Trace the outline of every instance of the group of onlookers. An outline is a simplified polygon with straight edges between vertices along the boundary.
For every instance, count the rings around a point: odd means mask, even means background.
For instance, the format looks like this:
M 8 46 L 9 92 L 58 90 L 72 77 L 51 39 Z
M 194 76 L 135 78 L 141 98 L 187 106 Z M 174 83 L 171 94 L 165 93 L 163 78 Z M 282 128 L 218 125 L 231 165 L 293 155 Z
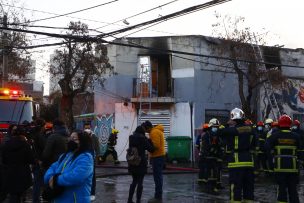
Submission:
M 95 172 L 95 160 L 104 162 L 109 154 L 112 154 L 115 164 L 119 163 L 117 157 L 117 153 L 114 147 L 117 142 L 117 134 L 119 131 L 113 128 L 108 143 L 107 153 L 100 158 L 95 155 L 100 152 L 98 139 L 91 129 L 91 125 L 88 123 L 84 125 L 84 130 L 75 130 L 70 133 L 63 122 L 55 119 L 52 123 L 46 122 L 42 119 L 37 119 L 31 123 L 24 122 L 20 125 L 11 124 L 8 130 L 8 134 L 0 145 L 0 203 L 8 198 L 10 203 L 18 203 L 25 200 L 28 189 L 32 186 L 32 198 L 34 203 L 41 203 L 41 196 L 50 196 L 44 194 L 47 190 L 45 189 L 63 188 L 60 193 L 52 199 L 55 203 L 78 202 L 85 203 L 95 200 L 96 183 Z M 163 179 L 162 172 L 165 161 L 165 146 L 164 129 L 162 125 L 153 126 L 150 121 L 146 121 L 136 128 L 134 132 L 129 138 L 129 147 L 136 147 L 141 162 L 137 165 L 129 165 L 128 169 L 133 179 L 129 189 L 129 196 L 127 202 L 132 203 L 134 194 L 136 189 L 136 203 L 140 203 L 143 190 L 143 183 L 144 177 L 147 172 L 148 157 L 146 151 L 148 151 L 153 170 L 153 174 L 155 185 L 155 191 L 154 198 L 150 199 L 149 202 L 162 202 L 162 193 Z
M 89 202 L 95 199 L 95 167 L 94 163 L 96 148 L 100 144 L 96 144 L 96 138 L 90 129 L 82 131 L 75 130 L 70 134 L 62 121 L 56 120 L 52 123 L 45 123 L 43 119 L 38 119 L 31 123 L 24 123 L 20 125 L 10 125 L 7 136 L 0 146 L 0 164 L 1 168 L 0 175 L 0 202 L 8 198 L 10 202 L 22 202 L 28 189 L 33 185 L 33 195 L 32 193 L 33 202 L 38 203 L 41 201 L 41 195 L 42 191 L 48 185 L 53 189 L 56 183 L 64 188 L 63 193 L 59 196 L 54 198 L 55 202 Z

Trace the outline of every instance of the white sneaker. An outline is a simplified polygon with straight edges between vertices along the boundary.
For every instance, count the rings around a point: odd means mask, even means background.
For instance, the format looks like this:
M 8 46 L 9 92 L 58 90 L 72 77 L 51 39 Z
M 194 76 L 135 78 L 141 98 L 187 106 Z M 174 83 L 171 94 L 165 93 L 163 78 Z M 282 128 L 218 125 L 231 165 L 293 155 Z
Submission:
M 91 195 L 90 198 L 91 201 L 95 201 L 96 197 L 95 195 Z

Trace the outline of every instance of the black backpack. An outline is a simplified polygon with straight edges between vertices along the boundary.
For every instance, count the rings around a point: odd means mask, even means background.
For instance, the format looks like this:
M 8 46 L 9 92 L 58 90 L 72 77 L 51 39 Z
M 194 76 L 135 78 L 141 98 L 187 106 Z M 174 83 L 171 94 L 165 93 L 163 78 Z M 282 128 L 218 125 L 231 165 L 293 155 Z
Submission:
M 127 150 L 126 159 L 129 165 L 133 166 L 137 166 L 139 165 L 141 161 L 141 157 L 139 156 L 138 149 L 136 147 L 132 147 L 128 149 Z

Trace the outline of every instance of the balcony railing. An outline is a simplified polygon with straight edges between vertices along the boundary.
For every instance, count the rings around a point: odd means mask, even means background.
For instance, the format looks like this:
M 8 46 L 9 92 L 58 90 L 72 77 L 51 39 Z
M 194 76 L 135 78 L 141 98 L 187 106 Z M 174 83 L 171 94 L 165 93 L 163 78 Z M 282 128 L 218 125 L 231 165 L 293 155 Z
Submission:
M 174 89 L 174 85 L 173 87 L 174 82 L 172 80 L 172 83 L 170 90 L 168 90 L 162 95 L 159 94 L 157 89 L 153 89 L 151 84 L 148 83 L 150 82 L 143 82 L 138 78 L 133 78 L 133 98 L 137 98 L 136 101 L 138 101 L 138 99 L 145 100 L 150 99 L 158 101 L 169 102 L 169 99 L 171 102 L 174 97 L 173 91 Z

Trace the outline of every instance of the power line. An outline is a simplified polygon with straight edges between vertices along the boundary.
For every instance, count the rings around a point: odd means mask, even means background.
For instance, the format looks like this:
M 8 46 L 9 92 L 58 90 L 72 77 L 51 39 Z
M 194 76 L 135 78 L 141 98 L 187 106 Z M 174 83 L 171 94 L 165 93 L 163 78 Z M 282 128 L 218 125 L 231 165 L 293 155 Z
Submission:
M 31 21 L 28 22 L 31 23 L 41 21 L 52 19 L 65 16 L 77 13 L 88 10 L 96 8 L 102 6 L 113 3 L 119 0 L 114 0 L 109 2 L 108 2 L 94 6 L 83 9 L 82 9 L 75 11 L 63 14 L 50 17 L 46 18 L 39 19 Z
M 104 34 L 99 35 L 99 37 L 104 37 L 121 33 L 137 28 L 156 23 L 162 21 L 164 21 L 181 16 L 181 15 L 185 15 L 191 12 L 193 12 L 211 7 L 224 3 L 231 1 L 232 0 L 213 0 L 206 3 L 190 7 L 177 12 L 172 13 L 153 20 L 148 21 L 134 25 L 129 27 L 114 31 Z
M 106 27 L 110 25 L 114 25 L 114 24 L 119 22 L 125 20 L 141 15 L 145 13 L 147 13 L 154 10 L 165 6 L 175 2 L 180 0 L 174 0 L 172 1 L 171 1 L 167 3 L 160 5 L 156 7 L 154 7 L 150 9 L 144 11 L 133 15 L 125 18 L 123 18 L 112 23 L 110 23 L 107 25 L 100 27 L 99 27 L 95 29 L 100 29 Z
M 61 15 L 56 13 L 44 11 L 35 9 L 31 9 L 23 7 L 16 6 L 7 4 L 1 4 L 4 6 L 11 7 L 15 8 L 22 9 L 30 11 L 42 13 L 54 15 Z M 75 19 L 88 21 L 93 22 L 104 24 L 108 24 L 108 22 L 104 22 L 91 19 L 76 17 L 70 16 L 66 15 L 68 16 L 64 16 L 67 17 Z M 22 24 L 21 22 L 20 25 L 23 25 L 24 23 Z M 25 24 L 27 24 L 26 22 Z
M 42 13 L 54 15 L 61 15 L 56 13 L 44 11 L 35 9 L 31 9 L 23 7 L 21 7 L 13 5 L 5 4 L 1 4 L 4 6 L 11 7 L 15 8 L 22 9 L 30 11 Z M 112 25 L 116 25 L 122 27 L 127 27 L 119 24 L 117 24 L 107 22 L 101 21 L 90 19 L 77 17 L 69 16 L 65 16 L 73 19 L 82 20 L 86 21 L 99 23 L 103 24 Z M 175 33 L 168 32 L 157 30 L 149 30 L 151 31 L 163 33 L 172 34 L 177 34 Z M 19 25 L 26 26 L 27 24 L 26 22 L 25 24 L 19 23 L 7 23 L 10 25 Z M 99 31 L 95 30 L 99 28 L 92 29 L 92 30 L 97 32 Z
M 256 63 L 268 65 L 278 66 L 282 66 L 298 68 L 304 68 L 304 66 L 291 65 L 287 64 L 280 64 L 276 63 L 259 61 L 243 59 L 239 59 L 228 57 L 212 55 L 200 54 L 188 52 L 174 50 L 166 49 L 162 49 L 151 47 L 144 46 L 140 45 L 128 44 L 117 42 L 111 41 L 111 42 L 100 38 L 87 36 L 81 37 L 83 36 L 66 35 L 50 33 L 41 32 L 11 28 L 0 27 L 0 30 L 9 30 L 19 32 L 29 33 L 34 34 L 45 35 L 53 37 L 60 38 L 73 39 L 72 43 L 75 42 L 98 42 L 120 46 L 130 47 L 149 50 L 168 54 L 168 53 L 173 54 L 177 54 L 195 56 L 206 58 L 210 58 L 226 60 L 230 61 L 233 60 L 240 62 L 251 63 Z M 55 46 L 63 44 L 67 42 L 61 42 L 63 43 L 57 43 L 40 45 L 32 46 L 18 47 L 14 47 L 12 48 L 21 49 L 34 48 L 46 46 Z

